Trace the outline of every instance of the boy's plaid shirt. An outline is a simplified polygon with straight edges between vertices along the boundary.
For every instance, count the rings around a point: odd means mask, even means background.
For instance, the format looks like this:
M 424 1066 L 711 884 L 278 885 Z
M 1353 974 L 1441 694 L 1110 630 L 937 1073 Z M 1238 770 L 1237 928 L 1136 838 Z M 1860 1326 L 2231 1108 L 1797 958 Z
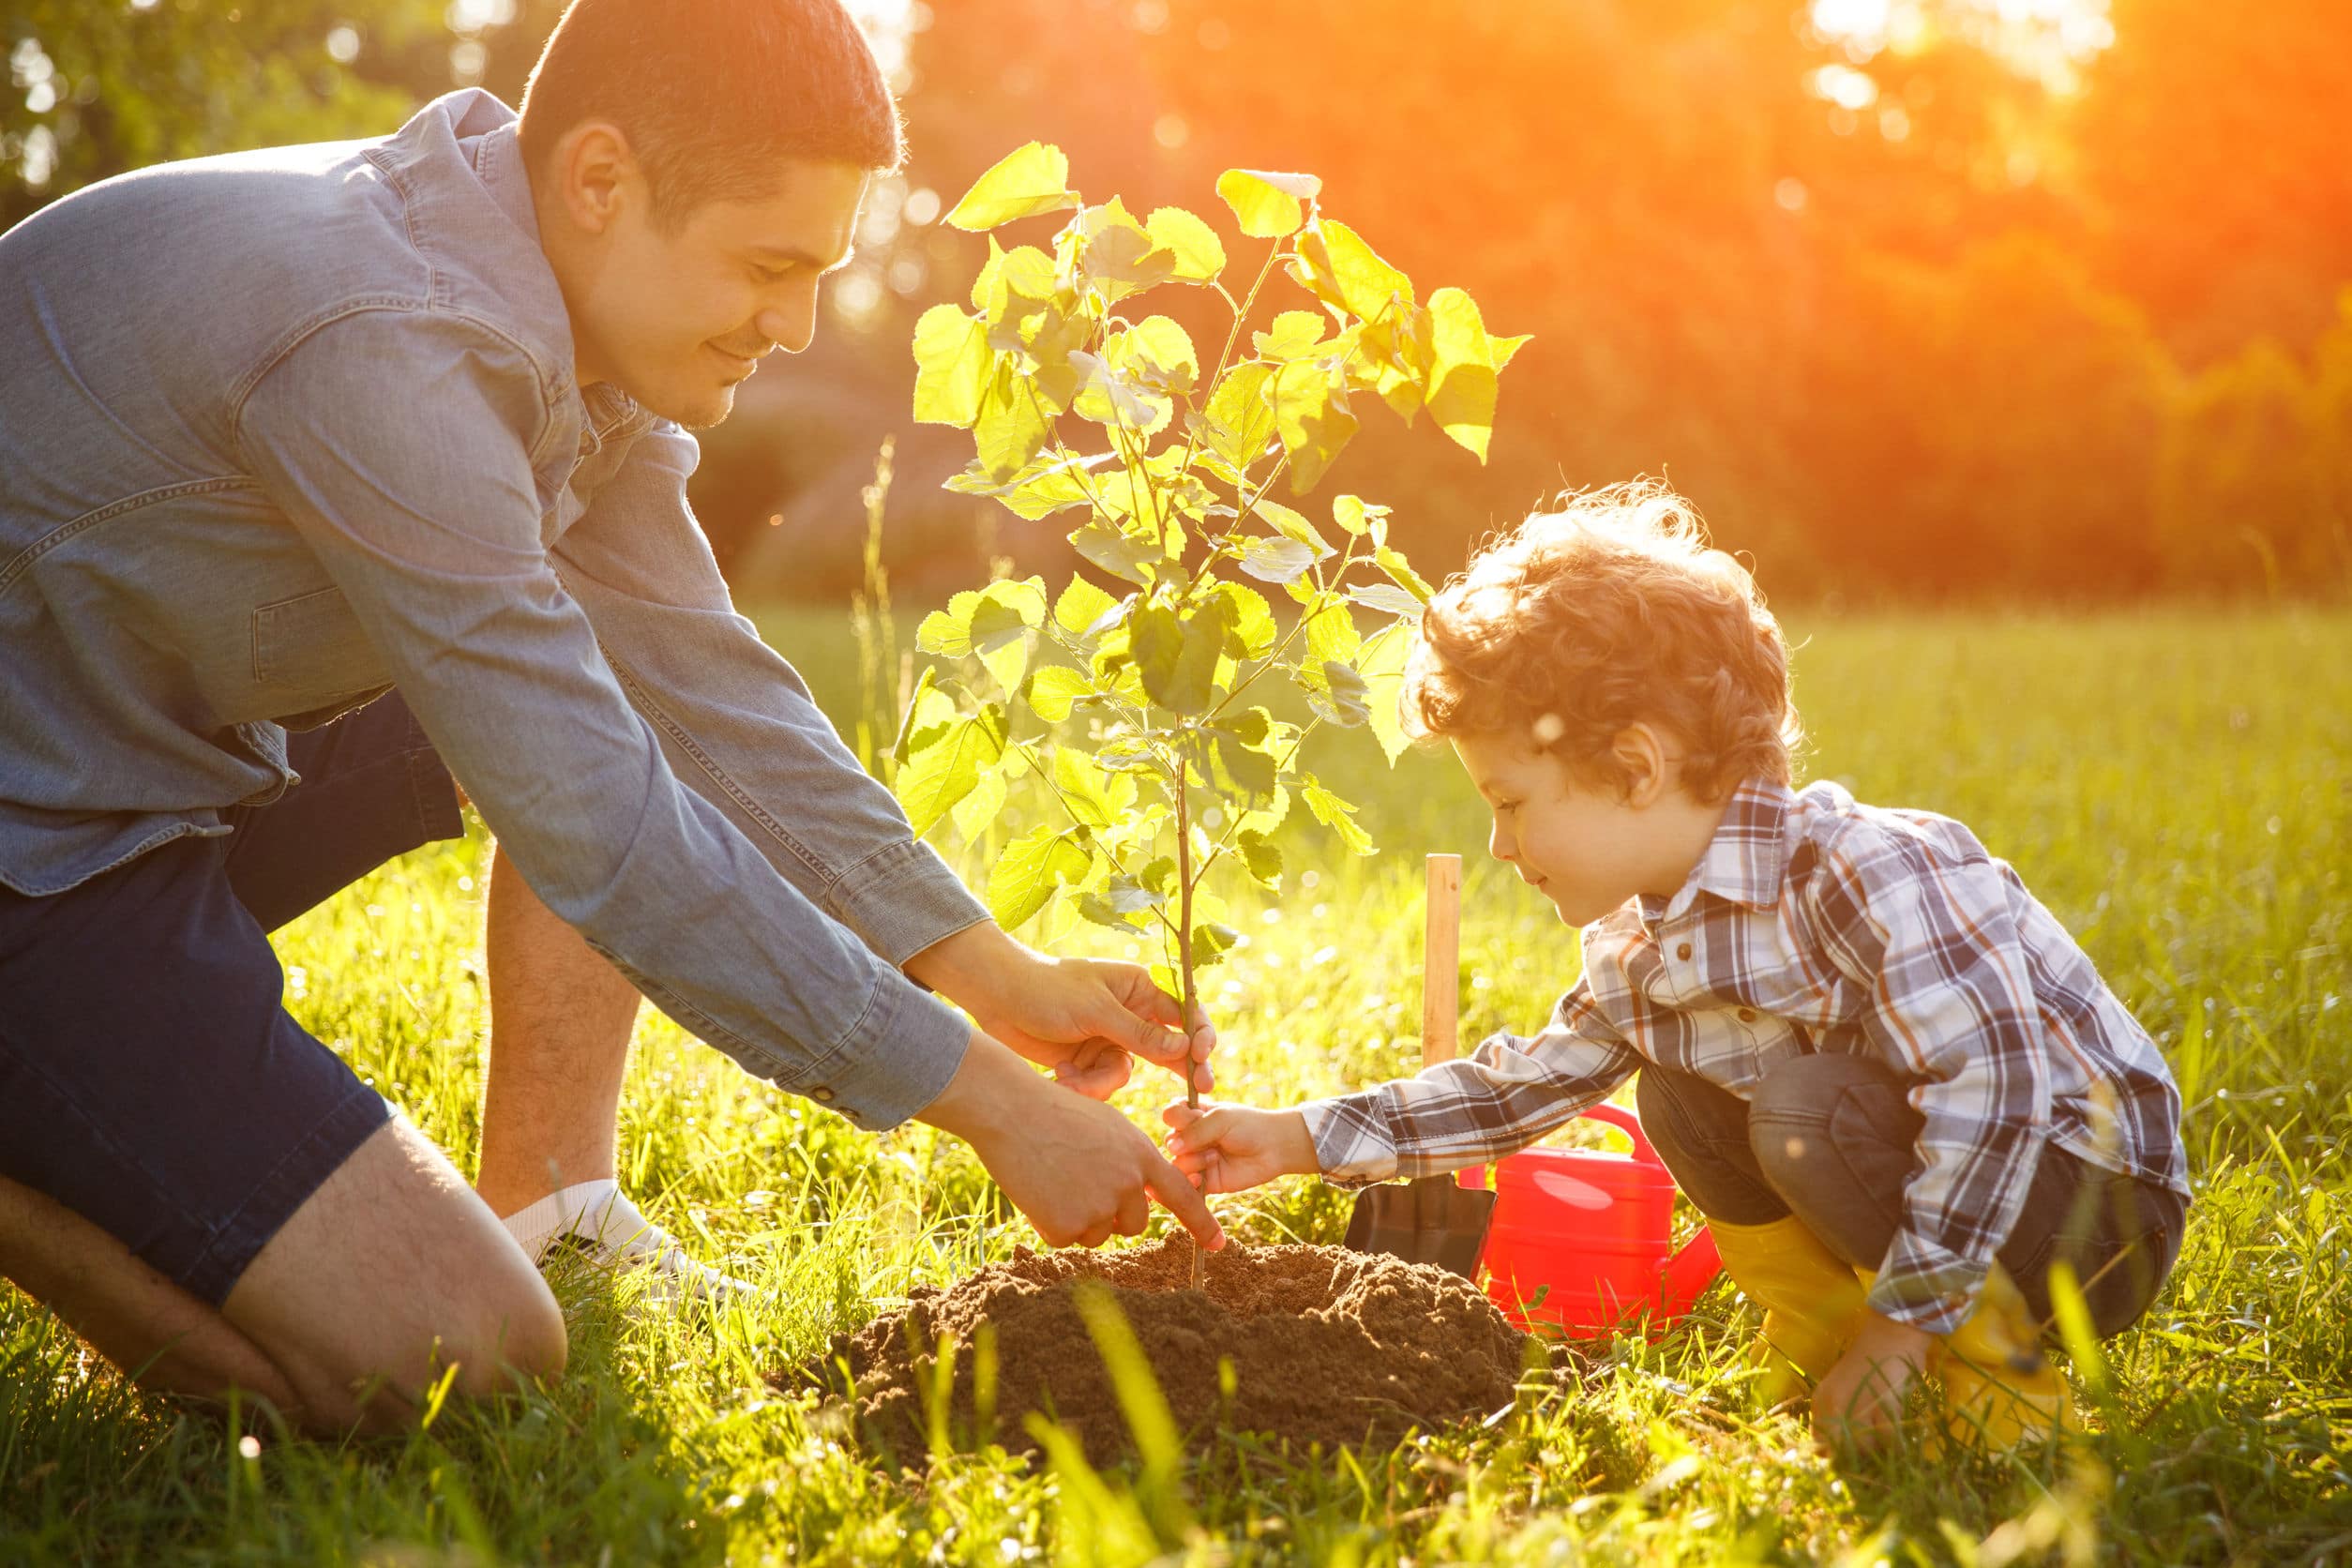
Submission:
M 1326 1177 L 1342 1185 L 1455 1169 L 1520 1149 L 1608 1095 L 1648 1061 L 1693 1073 L 1745 1098 L 1775 1063 L 1808 1051 L 1878 1055 L 1914 1081 L 1910 1102 L 1924 1119 L 1900 1227 L 1880 1266 L 1868 1304 L 1885 1316 L 1944 1334 L 1965 1319 L 1997 1250 L 2012 1229 L 2045 1140 L 2095 1165 L 2188 1193 L 2177 1090 L 2159 1052 L 2058 922 L 1964 825 L 1935 814 L 1862 807 L 1840 786 L 1818 782 L 1800 792 L 1753 778 L 1739 789 L 1687 883 L 1669 900 L 1639 897 L 1582 930 L 1586 972 L 1536 1037 L 1494 1034 L 1470 1056 L 1374 1089 L 1302 1107 Z

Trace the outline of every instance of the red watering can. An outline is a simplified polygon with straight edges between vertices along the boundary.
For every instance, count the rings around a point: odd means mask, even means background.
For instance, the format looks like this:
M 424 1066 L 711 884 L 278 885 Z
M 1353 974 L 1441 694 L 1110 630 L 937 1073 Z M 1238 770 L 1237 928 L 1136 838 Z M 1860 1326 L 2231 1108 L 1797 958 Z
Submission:
M 1497 1199 L 1482 1258 L 1490 1298 L 1524 1329 L 1546 1328 L 1572 1337 L 1592 1337 L 1614 1332 L 1629 1320 L 1646 1318 L 1653 1331 L 1687 1312 L 1722 1266 L 1711 1229 L 1702 1229 L 1678 1250 L 1671 1246 L 1670 1221 L 1676 1184 L 1631 1111 L 1604 1103 L 1582 1114 L 1622 1130 L 1633 1143 L 1632 1155 L 1541 1147 L 1521 1151 L 1496 1165 Z M 1463 1185 L 1484 1185 L 1476 1168 L 1461 1172 Z

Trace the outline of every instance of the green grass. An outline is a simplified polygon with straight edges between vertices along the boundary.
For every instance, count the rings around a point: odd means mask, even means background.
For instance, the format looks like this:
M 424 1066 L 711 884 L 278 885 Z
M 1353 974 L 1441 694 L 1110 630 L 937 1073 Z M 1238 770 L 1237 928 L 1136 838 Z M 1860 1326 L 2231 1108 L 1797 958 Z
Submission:
M 878 1139 L 760 1086 L 648 1011 L 623 1115 L 624 1174 L 651 1212 L 711 1258 L 781 1289 L 772 1308 L 689 1325 L 633 1321 L 608 1288 L 569 1281 L 574 1372 L 546 1395 L 442 1414 L 407 1439 L 342 1446 L 289 1440 L 264 1425 L 254 1458 L 218 1423 L 136 1395 L 23 1298 L 0 1288 L 0 1561 L 1595 1561 L 2319 1562 L 2352 1560 L 2352 622 L 2339 615 L 2151 613 L 2092 619 L 1915 616 L 1798 626 L 1800 697 L 1817 740 L 1806 772 L 1845 781 L 1863 799 L 1952 812 L 2018 866 L 2164 1045 L 2182 1079 L 2197 1203 L 2180 1268 L 2144 1325 L 2105 1347 L 2104 1379 L 2083 1389 L 2102 1430 L 2075 1449 L 1959 1466 L 1900 1454 L 1841 1472 L 1812 1453 L 1799 1423 L 1752 1413 L 1738 1374 L 1747 1310 L 1719 1288 L 1685 1331 L 1603 1348 L 1580 1391 L 1381 1456 L 1277 1457 L 1229 1444 L 1172 1496 L 1070 1469 L 1025 1471 L 992 1455 L 948 1454 L 888 1470 L 863 1460 L 827 1417 L 768 1390 L 761 1377 L 919 1285 L 942 1283 L 1020 1242 L 969 1155 L 919 1127 Z M 1416 1048 L 1420 854 L 1448 849 L 1467 856 L 1465 1034 L 1537 1020 L 1575 971 L 1574 943 L 1522 888 L 1483 863 L 1483 814 L 1447 760 L 1411 754 L 1395 774 L 1353 770 L 1383 855 L 1359 862 L 1296 839 L 1288 902 L 1244 920 L 1252 943 L 1212 977 L 1229 1095 L 1274 1104 L 1403 1070 Z M 481 1050 L 479 843 L 412 855 L 285 933 L 295 1012 L 465 1164 L 474 1156 Z M 1229 1225 L 1246 1236 L 1336 1239 L 1339 1197 L 1302 1183 L 1224 1203 Z M 855 691 L 837 619 L 785 615 L 768 625 L 839 715 Z

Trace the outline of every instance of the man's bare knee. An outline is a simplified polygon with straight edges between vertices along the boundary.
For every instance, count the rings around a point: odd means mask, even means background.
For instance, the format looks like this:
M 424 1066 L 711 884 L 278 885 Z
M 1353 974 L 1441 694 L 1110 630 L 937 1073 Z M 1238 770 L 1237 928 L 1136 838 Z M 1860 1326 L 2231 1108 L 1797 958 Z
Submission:
M 451 1392 L 467 1398 L 486 1395 L 562 1372 L 568 1348 L 562 1315 L 537 1271 L 445 1158 L 415 1129 L 395 1122 L 365 1142 L 257 1255 L 223 1308 L 297 1381 L 309 1425 L 391 1425 L 455 1365 Z

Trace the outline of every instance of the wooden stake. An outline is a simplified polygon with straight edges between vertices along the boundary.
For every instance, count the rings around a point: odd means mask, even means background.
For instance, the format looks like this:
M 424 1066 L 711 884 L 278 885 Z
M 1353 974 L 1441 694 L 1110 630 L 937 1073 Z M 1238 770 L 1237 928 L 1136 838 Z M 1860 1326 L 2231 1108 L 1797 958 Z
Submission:
M 1426 857 L 1426 891 L 1425 910 L 1425 962 L 1422 1053 L 1424 1067 L 1453 1059 L 1456 1055 L 1461 859 L 1458 854 L 1432 854 Z

